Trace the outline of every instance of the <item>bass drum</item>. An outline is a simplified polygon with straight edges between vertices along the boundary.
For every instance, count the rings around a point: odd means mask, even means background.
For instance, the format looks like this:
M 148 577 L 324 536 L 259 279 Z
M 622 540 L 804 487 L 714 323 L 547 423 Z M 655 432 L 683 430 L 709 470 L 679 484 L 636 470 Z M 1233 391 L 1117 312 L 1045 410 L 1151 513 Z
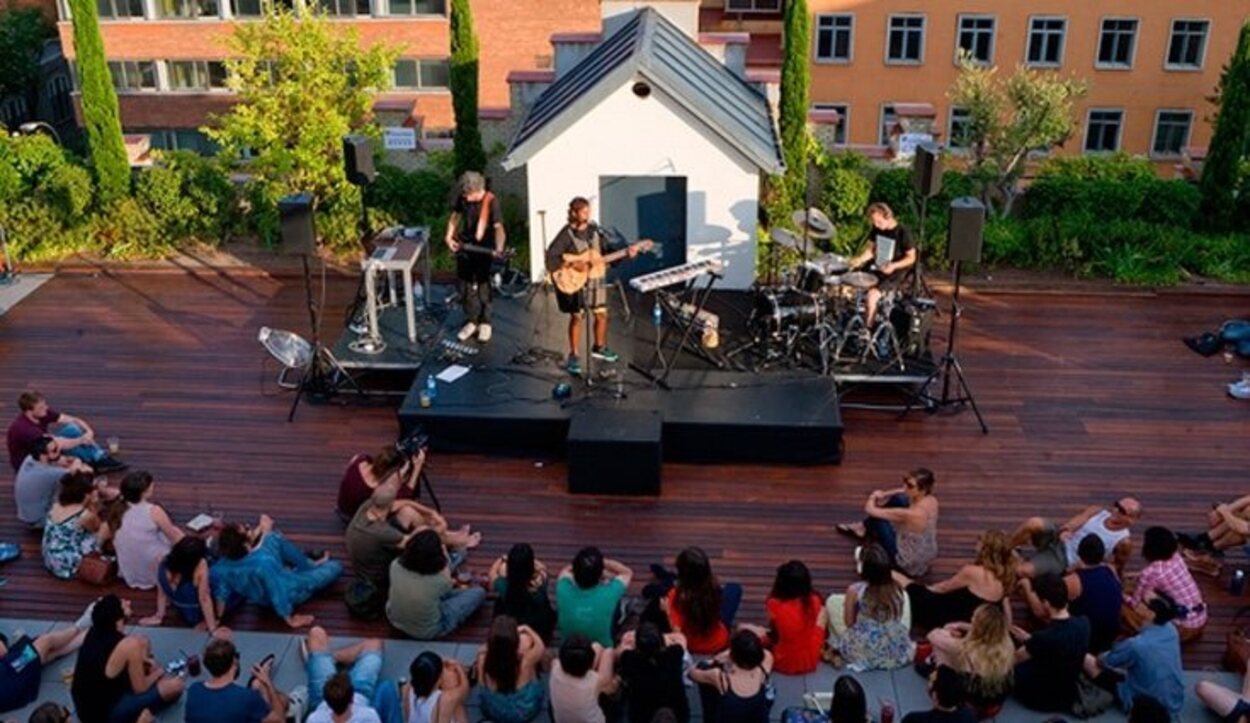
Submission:
M 820 299 L 809 294 L 789 290 L 781 291 L 770 289 L 759 292 L 756 297 L 752 318 L 761 330 L 771 334 L 775 334 L 790 328 L 807 329 L 819 323 L 823 317 L 824 307 Z

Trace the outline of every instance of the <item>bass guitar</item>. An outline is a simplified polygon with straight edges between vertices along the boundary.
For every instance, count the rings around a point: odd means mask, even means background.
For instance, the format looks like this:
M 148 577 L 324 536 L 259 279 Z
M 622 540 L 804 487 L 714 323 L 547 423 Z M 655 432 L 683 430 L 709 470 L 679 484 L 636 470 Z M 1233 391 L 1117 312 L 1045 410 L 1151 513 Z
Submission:
M 457 254 L 478 254 L 495 256 L 496 252 L 494 247 L 460 242 Z M 511 248 L 505 248 L 498 258 L 502 260 L 509 260 L 516 254 L 516 250 Z
M 551 273 L 552 281 L 558 290 L 567 295 L 577 294 L 592 279 L 603 279 L 609 265 L 629 255 L 634 248 L 639 252 L 651 251 L 658 246 L 651 240 L 645 239 L 634 243 L 623 249 L 605 255 L 590 249 L 565 261 L 562 267 Z

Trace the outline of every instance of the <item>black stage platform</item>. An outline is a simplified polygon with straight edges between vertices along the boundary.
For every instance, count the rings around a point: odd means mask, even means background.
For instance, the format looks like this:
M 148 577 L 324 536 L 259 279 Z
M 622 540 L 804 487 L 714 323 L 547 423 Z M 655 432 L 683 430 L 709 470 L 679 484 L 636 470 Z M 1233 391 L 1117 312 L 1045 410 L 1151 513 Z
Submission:
M 657 411 L 661 416 L 664 459 L 687 462 L 758 462 L 804 464 L 837 463 L 841 459 L 842 431 L 838 389 L 840 384 L 919 384 L 932 368 L 932 360 L 909 361 L 905 369 L 859 367 L 838 369 L 830 376 L 777 364 L 751 371 L 744 355 L 722 368 L 684 352 L 676 357 L 666 391 L 629 366 L 630 361 L 648 368 L 656 341 L 651 321 L 651 297 L 629 293 L 633 321 L 628 321 L 623 294 L 612 290 L 609 345 L 622 357 L 616 364 L 593 363 L 593 386 L 564 372 L 568 317 L 558 311 L 551 291 L 494 302 L 493 339 L 485 346 L 472 341 L 467 346 L 480 351 L 469 355 L 448 347 L 464 319 L 457 305 L 447 305 L 450 287 L 435 287 L 435 305 L 418 315 L 418 341 L 408 343 L 402 307 L 385 309 L 379 319 L 388 350 L 378 355 L 360 355 L 347 348 L 356 335 L 346 331 L 332 350 L 352 376 L 386 374 L 394 385 L 411 385 L 398 413 L 404 431 L 418 424 L 430 432 L 435 449 L 562 456 L 572 415 L 600 408 Z M 752 297 L 740 292 L 715 292 L 707 307 L 721 316 L 721 349 L 730 350 L 741 344 Z M 472 369 L 454 383 L 437 383 L 437 395 L 430 407 L 422 407 L 419 398 L 428 374 L 437 374 L 453 363 Z M 553 388 L 562 381 L 572 385 L 572 396 L 564 400 L 553 399 Z

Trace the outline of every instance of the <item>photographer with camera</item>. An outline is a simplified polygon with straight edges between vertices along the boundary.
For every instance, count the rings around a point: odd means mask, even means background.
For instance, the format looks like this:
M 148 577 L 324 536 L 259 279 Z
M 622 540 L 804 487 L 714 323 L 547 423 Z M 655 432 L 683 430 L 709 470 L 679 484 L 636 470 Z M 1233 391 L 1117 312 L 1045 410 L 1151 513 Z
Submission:
M 425 443 L 413 447 L 407 444 L 413 437 L 408 437 L 396 444 L 384 446 L 373 456 L 363 453 L 353 456 L 344 472 L 339 489 L 336 512 L 344 523 L 348 523 L 382 483 L 392 482 L 397 488 L 397 494 L 400 499 L 415 499 L 418 494 L 418 487 L 426 458 Z M 421 434 L 420 443 L 428 440 Z

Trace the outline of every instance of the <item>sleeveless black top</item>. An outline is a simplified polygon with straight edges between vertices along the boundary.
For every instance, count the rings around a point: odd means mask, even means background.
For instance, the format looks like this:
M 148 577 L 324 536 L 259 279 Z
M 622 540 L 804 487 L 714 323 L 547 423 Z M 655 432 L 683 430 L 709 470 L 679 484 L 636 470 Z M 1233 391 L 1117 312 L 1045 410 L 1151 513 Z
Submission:
M 107 678 L 106 673 L 107 661 L 116 647 L 126 636 L 115 630 L 103 630 L 94 628 L 88 632 L 78 653 L 71 690 L 71 695 L 81 723 L 107 723 L 110 715 L 123 695 L 129 691 L 129 680 L 124 672 L 115 678 Z

